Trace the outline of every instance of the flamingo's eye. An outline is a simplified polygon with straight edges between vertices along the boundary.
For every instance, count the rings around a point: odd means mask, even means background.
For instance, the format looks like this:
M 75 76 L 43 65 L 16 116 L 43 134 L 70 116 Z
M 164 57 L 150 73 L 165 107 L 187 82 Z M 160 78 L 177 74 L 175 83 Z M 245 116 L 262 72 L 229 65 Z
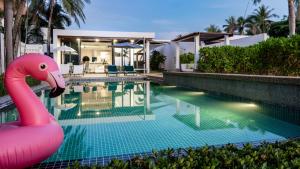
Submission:
M 39 66 L 39 68 L 42 72 L 43 71 L 47 69 L 47 65 L 45 63 L 41 63 Z

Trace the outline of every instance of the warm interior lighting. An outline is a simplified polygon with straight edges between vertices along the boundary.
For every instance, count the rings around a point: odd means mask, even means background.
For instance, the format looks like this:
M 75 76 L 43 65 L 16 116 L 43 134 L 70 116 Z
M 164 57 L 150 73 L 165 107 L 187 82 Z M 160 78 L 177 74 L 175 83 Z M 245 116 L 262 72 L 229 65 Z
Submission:
M 132 39 L 131 41 L 130 39 L 130 43 L 132 43 L 132 44 L 136 41 Z
M 114 38 L 113 43 L 117 43 L 118 41 L 119 40 L 115 39 Z
M 80 41 L 80 38 L 78 38 L 75 40 Z
M 97 42 L 101 41 L 99 39 L 95 39 L 96 43 Z

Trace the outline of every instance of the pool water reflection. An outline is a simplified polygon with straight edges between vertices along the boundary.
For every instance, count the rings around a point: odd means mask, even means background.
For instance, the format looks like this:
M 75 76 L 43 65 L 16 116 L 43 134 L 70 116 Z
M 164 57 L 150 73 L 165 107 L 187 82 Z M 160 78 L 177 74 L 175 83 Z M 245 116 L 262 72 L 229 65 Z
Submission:
M 55 99 L 47 97 L 49 91 L 42 91 L 39 96 L 48 109 L 55 117 L 63 128 L 65 135 L 64 143 L 56 153 L 45 162 L 61 161 L 101 157 L 150 152 L 154 149 L 159 150 L 169 148 L 176 148 L 197 147 L 205 145 L 218 145 L 230 143 L 256 142 L 266 140 L 282 140 L 287 138 L 300 136 L 300 120 L 299 109 L 268 105 L 221 95 L 211 94 L 200 91 L 195 91 L 169 86 L 154 85 L 147 81 L 139 82 L 105 82 L 75 83 L 69 85 L 63 95 Z M 0 118 L 2 122 L 17 120 L 17 111 L 13 108 L 1 113 Z

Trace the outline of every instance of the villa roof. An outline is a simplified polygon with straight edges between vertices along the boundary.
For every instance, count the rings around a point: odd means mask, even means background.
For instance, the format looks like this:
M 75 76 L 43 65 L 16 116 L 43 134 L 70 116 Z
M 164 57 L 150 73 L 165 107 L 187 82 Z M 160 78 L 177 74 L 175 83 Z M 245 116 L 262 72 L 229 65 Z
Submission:
M 58 37 L 63 38 L 61 37 L 69 38 L 73 38 L 92 39 L 98 38 L 105 39 L 126 39 L 124 40 L 131 39 L 154 39 L 155 37 L 155 33 L 153 32 L 124 32 L 106 31 L 102 31 L 84 30 L 80 30 L 60 29 L 54 29 L 53 32 L 53 37 Z
M 200 35 L 200 41 L 207 42 L 205 43 L 218 40 L 223 39 L 225 35 L 232 36 L 233 36 L 233 34 L 227 33 L 220 33 L 204 32 L 194 32 L 192 33 L 191 33 L 184 35 L 178 37 L 172 40 L 172 41 L 177 42 L 194 42 L 194 37 Z

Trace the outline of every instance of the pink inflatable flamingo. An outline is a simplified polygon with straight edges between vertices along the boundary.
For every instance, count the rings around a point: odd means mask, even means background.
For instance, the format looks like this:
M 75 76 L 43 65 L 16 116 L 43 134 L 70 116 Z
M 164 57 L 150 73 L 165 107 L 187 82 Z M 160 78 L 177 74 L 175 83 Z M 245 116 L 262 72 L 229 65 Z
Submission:
M 55 97 L 63 93 L 65 87 L 65 83 L 63 78 L 59 72 L 59 69 L 54 60 L 47 56 L 36 54 L 28 54 L 18 58 L 9 65 L 5 74 L 5 86 L 8 92 L 15 104 L 18 110 L 20 119 L 18 122 L 8 123 L 0 125 L 0 169 L 15 169 L 29 167 L 46 159 L 55 152 L 60 146 L 63 140 L 63 130 L 55 120 L 53 116 L 49 114 L 47 110 L 40 100 L 26 83 L 24 78 L 29 75 L 36 79 L 48 82 L 52 89 L 50 93 L 50 97 Z

